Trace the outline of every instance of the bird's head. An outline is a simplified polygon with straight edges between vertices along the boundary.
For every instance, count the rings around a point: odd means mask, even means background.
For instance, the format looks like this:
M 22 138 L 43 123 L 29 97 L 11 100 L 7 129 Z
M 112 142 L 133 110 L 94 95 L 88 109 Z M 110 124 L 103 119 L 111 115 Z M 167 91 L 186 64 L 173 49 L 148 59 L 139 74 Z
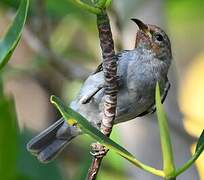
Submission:
M 156 56 L 158 58 L 163 60 L 168 59 L 172 59 L 171 44 L 169 39 L 167 35 L 161 28 L 154 25 L 146 24 L 145 24 L 141 21 L 138 19 L 131 19 L 138 25 L 139 29 L 137 33 L 136 38 L 135 48 L 140 47 L 145 48 L 152 51 Z

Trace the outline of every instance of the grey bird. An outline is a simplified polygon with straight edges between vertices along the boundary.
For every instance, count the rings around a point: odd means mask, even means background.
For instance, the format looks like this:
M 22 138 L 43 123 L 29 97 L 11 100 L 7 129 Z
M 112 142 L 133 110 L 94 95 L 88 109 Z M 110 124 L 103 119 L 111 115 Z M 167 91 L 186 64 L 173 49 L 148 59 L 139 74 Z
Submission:
M 137 24 L 139 28 L 136 35 L 136 39 L 135 48 L 132 50 L 127 50 L 117 53 L 118 60 L 117 65 L 118 87 L 117 104 L 115 124 L 127 121 L 151 113 L 155 112 L 155 91 L 156 83 L 159 82 L 162 98 L 162 102 L 164 101 L 170 87 L 170 84 L 167 77 L 169 67 L 170 67 L 172 56 L 170 40 L 164 31 L 160 28 L 154 25 L 145 24 L 141 21 L 137 19 L 131 19 Z M 37 156 L 38 160 L 44 163 L 49 162 L 57 156 L 71 140 L 82 133 L 74 124 L 69 124 L 62 118 L 46 129 L 41 133 L 28 142 L 27 147 L 28 151 Z M 84 83 L 77 97 L 71 102 L 70 107 L 85 117 L 91 124 L 97 128 L 101 125 L 104 97 L 104 89 L 105 83 L 102 69 L 102 65 L 99 65 L 96 71 L 90 75 Z

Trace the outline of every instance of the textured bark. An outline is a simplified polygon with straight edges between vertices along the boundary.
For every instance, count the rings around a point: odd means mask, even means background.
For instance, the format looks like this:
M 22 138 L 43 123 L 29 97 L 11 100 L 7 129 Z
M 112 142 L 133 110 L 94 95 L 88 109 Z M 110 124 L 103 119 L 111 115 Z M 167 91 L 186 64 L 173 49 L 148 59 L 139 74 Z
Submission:
M 101 126 L 101 131 L 104 135 L 109 136 L 111 133 L 114 122 L 116 110 L 117 100 L 117 90 L 118 92 L 117 85 L 117 58 L 115 54 L 114 47 L 114 43 L 112 38 L 112 34 L 109 20 L 108 16 L 105 11 L 104 13 L 97 16 L 97 25 L 99 33 L 100 42 L 101 50 L 102 48 L 103 64 L 103 70 L 106 84 L 105 91 L 105 100 L 104 105 L 103 116 Z M 89 170 L 87 179 L 92 180 L 96 179 L 101 163 L 102 160 L 106 153 L 102 154 L 102 156 L 99 152 L 100 156 L 95 156 L 93 159 L 92 164 Z
M 101 46 L 103 58 L 103 70 L 106 84 L 105 93 L 105 99 L 103 117 L 102 121 L 101 130 L 105 135 L 109 136 L 111 132 L 115 116 L 115 113 L 117 101 L 117 62 L 114 49 L 114 43 L 112 38 L 112 34 L 109 21 L 107 14 L 103 14 L 99 16 L 98 15 L 97 21 L 98 19 L 97 23 L 99 31 L 100 44 Z

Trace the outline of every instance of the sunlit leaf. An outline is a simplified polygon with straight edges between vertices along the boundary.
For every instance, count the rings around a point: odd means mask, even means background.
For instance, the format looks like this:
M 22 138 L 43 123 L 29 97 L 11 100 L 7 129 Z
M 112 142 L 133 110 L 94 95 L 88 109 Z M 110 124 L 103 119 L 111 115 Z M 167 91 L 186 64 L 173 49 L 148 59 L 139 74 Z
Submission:
M 21 3 L 18 10 L 17 14 L 9 28 L 6 34 L 0 42 L 0 70 L 7 63 L 11 56 L 19 41 L 22 33 L 22 29 L 23 29 L 25 23 L 28 10 L 29 0 L 21 0 Z
M 163 168 L 166 175 L 170 175 L 170 174 L 174 173 L 175 169 L 174 165 L 173 156 L 172 146 L 170 138 L 169 130 L 168 126 L 167 119 L 165 112 L 162 105 L 161 101 L 159 85 L 157 82 L 156 91 L 156 100 L 157 116 L 159 125 L 160 133 L 161 144 L 163 157 Z

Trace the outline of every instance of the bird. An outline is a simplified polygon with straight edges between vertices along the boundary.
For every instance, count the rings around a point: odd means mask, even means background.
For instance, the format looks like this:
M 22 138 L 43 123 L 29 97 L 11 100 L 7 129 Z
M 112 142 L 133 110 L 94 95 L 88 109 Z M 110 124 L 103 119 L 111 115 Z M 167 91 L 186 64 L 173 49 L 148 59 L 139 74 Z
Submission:
M 163 103 L 166 97 L 170 87 L 170 84 L 167 75 L 172 59 L 171 43 L 165 31 L 156 25 L 146 24 L 140 20 L 135 18 L 130 19 L 137 24 L 138 28 L 136 35 L 136 37 L 134 49 L 130 50 L 124 50 L 116 54 L 117 58 L 117 78 L 118 90 L 117 99 L 116 116 L 114 122 L 116 124 L 128 121 L 155 112 L 156 109 L 155 104 L 155 95 L 156 83 L 159 82 L 162 102 Z M 80 129 L 77 128 L 74 121 L 66 121 L 62 118 L 61 118 L 27 143 L 27 150 L 37 157 L 38 160 L 43 163 L 47 163 L 55 159 L 60 152 L 77 136 L 83 134 Z M 75 99 L 70 103 L 70 107 L 82 115 L 95 127 L 99 129 L 102 121 L 103 104 L 105 97 L 105 81 L 103 71 L 103 64 L 100 64 L 97 68 L 85 81 Z

